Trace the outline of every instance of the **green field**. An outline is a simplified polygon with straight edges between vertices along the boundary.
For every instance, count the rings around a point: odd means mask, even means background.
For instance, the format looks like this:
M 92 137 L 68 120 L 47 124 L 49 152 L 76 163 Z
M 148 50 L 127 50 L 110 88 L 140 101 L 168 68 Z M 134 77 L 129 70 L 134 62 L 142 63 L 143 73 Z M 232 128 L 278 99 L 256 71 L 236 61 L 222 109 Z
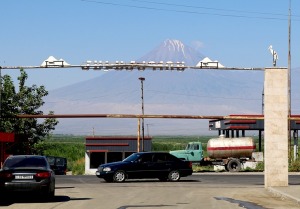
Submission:
M 84 165 L 85 159 L 84 161 L 85 153 L 85 137 L 83 136 L 61 135 L 53 135 L 52 137 L 47 139 L 43 142 L 40 143 L 35 146 L 36 152 L 38 154 L 43 155 L 63 157 L 67 158 L 68 162 L 68 171 L 72 171 L 73 174 L 83 174 L 84 172 Z

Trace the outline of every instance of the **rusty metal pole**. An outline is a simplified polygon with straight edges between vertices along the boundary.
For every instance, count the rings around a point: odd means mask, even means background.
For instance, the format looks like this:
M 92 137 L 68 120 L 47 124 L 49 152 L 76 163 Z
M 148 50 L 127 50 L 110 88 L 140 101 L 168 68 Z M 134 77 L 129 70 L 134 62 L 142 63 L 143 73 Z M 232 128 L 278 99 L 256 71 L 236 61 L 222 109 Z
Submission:
M 0 163 L 1 169 L 4 161 L 5 156 L 4 155 L 5 150 L 4 147 L 4 142 L 0 142 L 0 147 L 1 147 L 0 151 L 1 149 L 0 158 Z
M 288 28 L 288 144 L 289 160 L 290 162 L 292 158 L 291 149 L 291 128 L 291 119 L 290 121 L 291 113 L 291 0 L 289 0 L 289 11 Z
M 138 132 L 137 136 L 138 134 L 137 141 L 137 152 L 141 151 L 140 150 L 140 118 L 138 118 Z
M 2 68 L 0 65 L 0 128 L 2 131 Z M 1 169 L 4 161 L 5 155 L 4 153 L 6 152 L 4 144 L 4 142 L 0 142 L 1 146 L 1 154 L 0 152 L 1 157 L 0 162 L 1 160 L 1 164 L 0 167 L 1 165 Z
M 139 79 L 141 82 L 141 92 L 142 108 L 142 115 L 144 116 L 144 102 L 143 87 L 143 81 L 145 81 L 145 78 L 144 77 L 140 77 Z M 144 153 L 144 118 L 143 116 L 142 119 L 142 150 Z

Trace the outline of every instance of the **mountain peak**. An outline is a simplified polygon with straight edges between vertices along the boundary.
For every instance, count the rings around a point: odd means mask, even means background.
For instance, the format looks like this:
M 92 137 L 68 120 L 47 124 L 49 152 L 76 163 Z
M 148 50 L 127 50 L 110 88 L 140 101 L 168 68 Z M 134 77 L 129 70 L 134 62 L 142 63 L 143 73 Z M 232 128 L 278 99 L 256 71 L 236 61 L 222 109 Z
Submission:
M 184 62 L 188 65 L 195 65 L 206 56 L 203 55 L 195 49 L 185 44 L 179 40 L 173 39 L 166 39 L 166 40 L 162 42 L 159 46 L 155 48 L 151 51 L 139 59 L 137 60 L 140 61 L 148 61 L 146 62 L 153 61 L 158 62 L 162 61 L 167 62 L 167 61 L 180 62 Z
M 174 40 L 170 39 L 168 39 L 164 41 L 164 46 L 170 50 L 168 51 L 173 51 L 171 50 L 175 51 L 180 52 L 184 54 L 184 47 L 185 47 L 183 43 L 181 41 L 173 39 Z

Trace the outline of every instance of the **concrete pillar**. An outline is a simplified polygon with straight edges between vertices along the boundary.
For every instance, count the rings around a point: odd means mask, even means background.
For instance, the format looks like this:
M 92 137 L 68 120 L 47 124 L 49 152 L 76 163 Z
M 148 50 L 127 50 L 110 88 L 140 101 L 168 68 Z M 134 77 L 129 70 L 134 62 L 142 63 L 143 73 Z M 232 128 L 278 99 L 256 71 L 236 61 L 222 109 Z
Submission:
M 88 174 L 90 169 L 90 152 L 85 152 L 85 174 Z
M 265 182 L 265 187 L 275 187 L 288 186 L 288 79 L 287 68 L 265 68 L 264 95 L 264 100 L 265 104 L 264 109 L 264 135 L 265 133 L 264 150 L 265 176 L 264 180 Z
M 294 144 L 294 160 L 297 160 L 298 158 L 298 130 L 294 130 L 293 132 Z

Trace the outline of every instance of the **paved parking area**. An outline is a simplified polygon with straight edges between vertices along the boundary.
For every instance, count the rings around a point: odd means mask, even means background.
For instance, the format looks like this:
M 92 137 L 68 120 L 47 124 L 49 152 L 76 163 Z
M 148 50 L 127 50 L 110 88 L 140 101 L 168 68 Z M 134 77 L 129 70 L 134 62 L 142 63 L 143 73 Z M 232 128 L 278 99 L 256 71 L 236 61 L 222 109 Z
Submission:
M 180 209 L 184 208 L 191 209 L 197 208 L 236 209 L 246 208 L 251 209 L 270 209 L 274 208 L 279 209 L 290 209 L 299 208 L 299 205 L 288 199 L 283 199 L 267 191 L 261 183 L 261 177 L 257 177 L 257 182 L 253 179 L 248 183 L 229 183 L 236 178 L 244 178 L 233 176 L 232 179 L 215 176 L 211 178 L 193 175 L 191 178 L 184 178 L 179 182 L 160 182 L 156 180 L 147 180 L 127 181 L 124 183 L 107 183 L 93 176 L 87 176 L 75 177 L 72 181 L 66 177 L 62 179 L 58 179 L 56 187 L 56 198 L 51 202 L 40 202 L 34 198 L 17 198 L 12 201 L 2 202 L 2 206 L 9 208 L 22 209 L 26 208 L 39 209 L 54 209 L 73 208 L 71 209 L 101 208 L 110 209 L 141 208 L 146 209 L 151 208 L 155 209 L 160 208 L 167 209 L 176 208 Z

